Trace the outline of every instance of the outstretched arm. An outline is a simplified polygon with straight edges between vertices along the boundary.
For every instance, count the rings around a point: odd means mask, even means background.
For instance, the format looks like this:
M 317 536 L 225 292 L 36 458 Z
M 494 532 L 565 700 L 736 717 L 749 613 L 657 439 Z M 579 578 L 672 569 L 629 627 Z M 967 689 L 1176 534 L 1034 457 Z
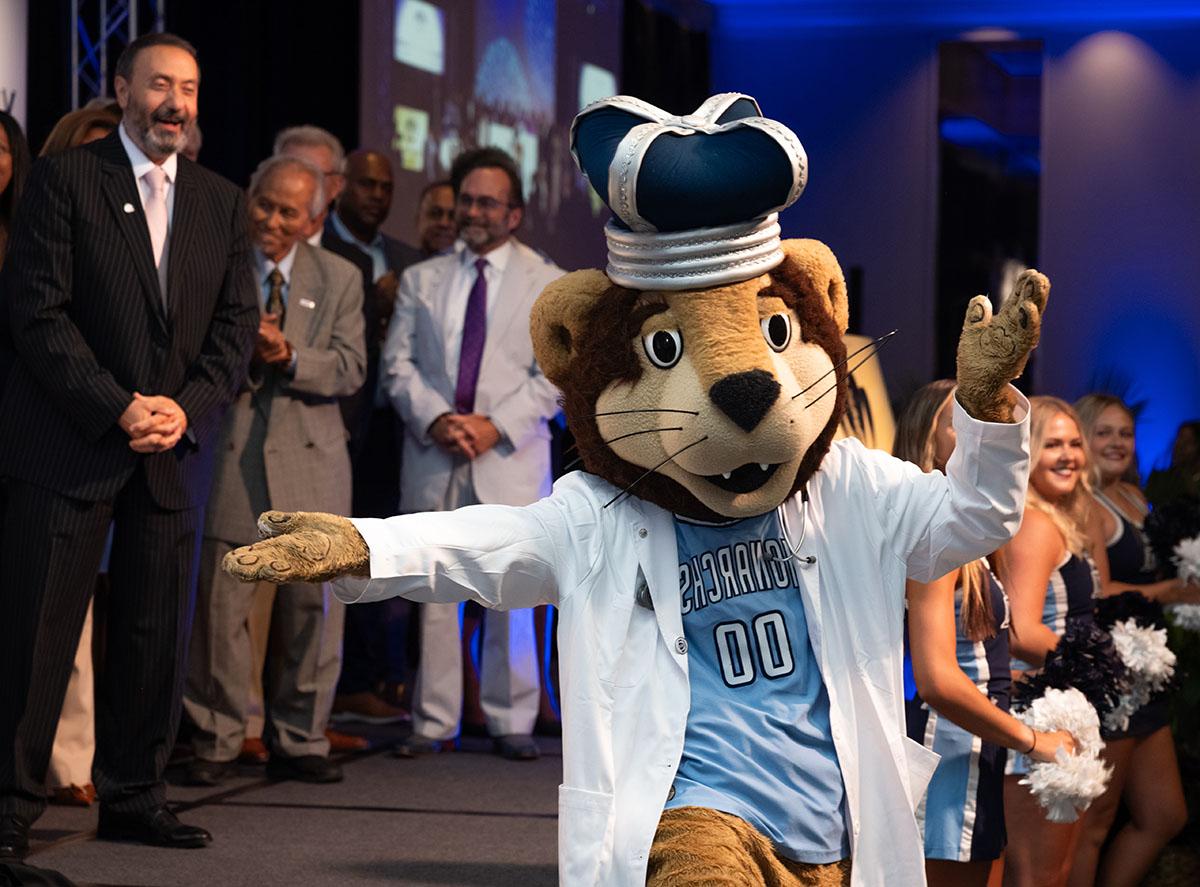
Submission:
M 229 553 L 223 569 L 244 581 L 315 582 L 340 579 L 338 596 L 349 603 L 400 596 L 416 600 L 446 602 L 473 599 L 485 606 L 506 610 L 557 602 L 577 586 L 599 560 L 601 548 L 599 506 L 594 497 L 580 493 L 578 480 L 564 479 L 552 496 L 526 507 L 479 505 L 448 512 L 405 515 L 384 519 L 349 519 L 327 514 L 266 512 L 258 523 L 265 540 Z

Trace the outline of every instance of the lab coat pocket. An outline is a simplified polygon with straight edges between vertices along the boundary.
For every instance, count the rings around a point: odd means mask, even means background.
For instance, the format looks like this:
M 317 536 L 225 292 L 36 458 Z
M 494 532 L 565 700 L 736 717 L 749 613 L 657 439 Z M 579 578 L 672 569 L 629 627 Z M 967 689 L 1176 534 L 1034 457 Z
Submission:
M 599 883 L 602 866 L 612 855 L 613 830 L 612 816 L 615 797 L 611 794 L 559 785 L 559 800 L 558 840 L 560 855 L 560 878 L 563 885 L 593 885 Z
M 903 748 L 906 762 L 910 789 L 914 811 L 919 805 L 927 790 L 931 778 L 939 763 L 941 756 L 917 742 L 907 737 L 902 737 Z
M 641 684 L 654 660 L 658 636 L 658 624 L 653 610 L 636 604 L 627 608 L 619 604 L 612 607 L 613 631 L 609 636 L 613 643 L 613 647 L 604 658 L 607 668 L 600 673 L 602 682 L 616 688 L 631 688 Z

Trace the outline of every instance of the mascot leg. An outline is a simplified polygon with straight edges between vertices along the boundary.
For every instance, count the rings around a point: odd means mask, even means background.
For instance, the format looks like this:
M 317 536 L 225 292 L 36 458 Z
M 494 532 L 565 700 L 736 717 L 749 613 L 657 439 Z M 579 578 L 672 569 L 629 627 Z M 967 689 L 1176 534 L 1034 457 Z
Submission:
M 703 885 L 714 887 L 846 887 L 850 882 L 850 861 L 846 860 L 825 865 L 800 863 L 777 856 L 769 840 L 740 818 L 703 807 L 682 807 L 663 811 L 650 854 L 647 876 L 647 887 L 689 887 Z

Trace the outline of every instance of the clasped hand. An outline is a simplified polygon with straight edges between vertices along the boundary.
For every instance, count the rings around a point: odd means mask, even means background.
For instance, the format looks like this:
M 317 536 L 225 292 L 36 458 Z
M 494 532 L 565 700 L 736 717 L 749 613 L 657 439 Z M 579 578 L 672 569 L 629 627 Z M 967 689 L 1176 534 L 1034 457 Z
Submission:
M 500 432 L 487 416 L 476 414 L 454 414 L 448 413 L 439 417 L 430 427 L 429 434 L 434 441 L 442 450 L 451 455 L 473 460 L 489 450 L 499 442 Z
M 278 314 L 262 314 L 255 349 L 255 357 L 260 361 L 269 365 L 287 364 L 291 361 L 292 350 L 280 326 L 280 318 Z
M 171 398 L 159 395 L 145 396 L 135 391 L 134 398 L 118 420 L 120 426 L 130 437 L 130 448 L 136 452 L 146 454 L 163 452 L 174 448 L 188 428 L 187 416 L 181 407 Z

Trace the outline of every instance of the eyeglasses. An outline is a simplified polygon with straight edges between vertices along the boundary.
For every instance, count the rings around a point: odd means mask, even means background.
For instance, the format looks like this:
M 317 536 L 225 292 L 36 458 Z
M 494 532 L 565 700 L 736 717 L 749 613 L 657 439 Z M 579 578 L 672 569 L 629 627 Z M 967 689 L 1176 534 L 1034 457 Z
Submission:
M 465 211 L 471 209 L 472 206 L 478 207 L 482 212 L 488 213 L 493 212 L 501 208 L 508 209 L 512 208 L 512 204 L 505 203 L 488 196 L 478 197 L 463 193 L 459 193 L 456 198 L 456 205 L 458 209 Z

